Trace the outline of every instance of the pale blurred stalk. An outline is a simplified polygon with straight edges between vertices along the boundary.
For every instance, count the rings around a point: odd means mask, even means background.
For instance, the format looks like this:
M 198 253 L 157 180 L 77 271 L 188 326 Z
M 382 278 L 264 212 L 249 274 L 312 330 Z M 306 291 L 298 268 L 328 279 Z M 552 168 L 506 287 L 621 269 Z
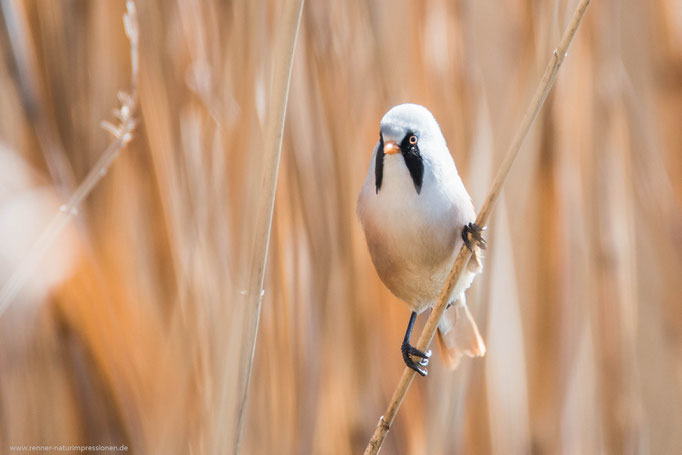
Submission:
M 123 17 L 125 32 L 130 42 L 131 74 L 131 89 L 130 93 L 120 91 L 118 97 L 122 107 L 113 111 L 117 121 L 116 125 L 106 122 L 102 122 L 102 127 L 111 133 L 114 138 L 73 194 L 54 216 L 23 259 L 0 289 L 0 317 L 17 296 L 42 260 L 45 253 L 71 219 L 77 215 L 79 207 L 85 199 L 106 174 L 110 166 L 130 141 L 136 125 L 134 117 L 137 105 L 138 56 L 139 40 L 139 32 L 135 5 L 132 0 L 128 0 L 126 4 L 127 10 Z
M 284 5 L 280 24 L 275 35 L 271 87 L 266 125 L 264 152 L 262 160 L 263 166 L 262 182 L 256 206 L 251 263 L 248 270 L 247 286 L 244 302 L 247 306 L 245 318 L 247 325 L 241 348 L 241 360 L 239 368 L 240 382 L 237 429 L 232 453 L 239 453 L 242 431 L 244 424 L 250 382 L 264 290 L 263 286 L 271 234 L 271 229 L 284 126 L 294 54 L 304 0 L 289 0 Z

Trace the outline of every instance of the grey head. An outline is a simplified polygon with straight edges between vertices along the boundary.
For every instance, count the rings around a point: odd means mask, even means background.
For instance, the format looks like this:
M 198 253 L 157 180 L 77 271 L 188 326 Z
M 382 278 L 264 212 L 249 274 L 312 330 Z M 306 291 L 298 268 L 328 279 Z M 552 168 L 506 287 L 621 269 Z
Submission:
M 445 141 L 440 128 L 432 113 L 426 108 L 420 105 L 407 103 L 395 106 L 388 111 L 381 120 L 380 138 L 375 159 L 375 171 L 376 193 L 380 191 L 383 182 L 384 162 L 386 155 L 401 154 L 408 169 L 417 193 L 421 192 L 426 167 L 433 165 L 443 160 L 451 160 Z

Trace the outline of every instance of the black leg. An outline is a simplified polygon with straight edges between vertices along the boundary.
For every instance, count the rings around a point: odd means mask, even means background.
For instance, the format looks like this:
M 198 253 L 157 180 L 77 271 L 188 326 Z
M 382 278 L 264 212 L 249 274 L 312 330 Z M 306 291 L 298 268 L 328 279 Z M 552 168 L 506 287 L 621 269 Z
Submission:
M 487 228 L 483 227 L 483 229 L 474 223 L 470 223 L 465 225 L 461 235 L 464 242 L 468 249 L 473 252 L 472 242 L 476 244 L 485 251 L 487 242 L 482 236 L 482 232 Z
M 406 365 L 410 368 L 414 370 L 422 376 L 426 376 L 428 372 L 424 367 L 428 365 L 428 362 L 431 355 L 431 351 L 423 352 L 410 345 L 410 339 L 417 313 L 416 312 L 412 312 L 405 335 L 401 348 L 403 358 Z M 420 357 L 422 359 L 417 364 L 410 356 Z

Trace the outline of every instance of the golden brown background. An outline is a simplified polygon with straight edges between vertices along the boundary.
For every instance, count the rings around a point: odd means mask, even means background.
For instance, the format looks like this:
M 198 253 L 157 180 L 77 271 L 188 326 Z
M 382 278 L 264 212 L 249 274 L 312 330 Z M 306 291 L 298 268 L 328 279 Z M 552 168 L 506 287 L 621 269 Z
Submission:
M 445 372 L 436 359 L 427 378 L 415 381 L 382 450 L 388 454 L 582 454 L 682 454 L 682 3 L 678 0 L 593 0 L 545 107 L 513 169 L 489 227 L 486 269 L 469 292 L 469 302 L 489 348 L 485 359 L 466 360 L 455 373 Z M 255 206 L 261 196 L 263 130 L 268 111 L 273 38 L 283 5 L 279 1 L 140 0 L 139 125 L 132 139 L 0 319 L 0 453 L 9 453 L 10 445 L 126 444 L 134 454 L 230 454 L 234 447 L 244 356 L 248 354 L 244 326 L 252 300 L 243 295 L 245 270 L 250 261 Z M 480 206 L 495 170 L 573 8 L 575 1 L 465 0 L 308 1 L 305 5 L 292 75 L 261 320 L 242 443 L 246 454 L 340 454 L 361 453 L 404 368 L 398 348 L 410 313 L 381 284 L 370 261 L 354 208 L 385 110 L 407 100 L 428 106 L 436 116 L 475 204 Z M 112 137 L 98 125 L 111 117 L 118 90 L 130 90 L 130 48 L 122 25 L 123 0 L 0 0 L 0 287 L 8 279 L 53 214 L 100 157 Z

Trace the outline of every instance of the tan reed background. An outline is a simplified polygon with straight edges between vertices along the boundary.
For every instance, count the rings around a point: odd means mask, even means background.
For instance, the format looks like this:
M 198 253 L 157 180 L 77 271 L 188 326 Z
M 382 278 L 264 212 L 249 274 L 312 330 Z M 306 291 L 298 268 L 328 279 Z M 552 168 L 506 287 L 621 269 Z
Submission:
M 386 454 L 564 454 L 631 453 L 678 454 L 682 452 L 682 8 L 679 1 L 593 0 L 540 119 L 518 159 L 490 224 L 486 268 L 469 293 L 469 301 L 489 347 L 485 359 L 466 360 L 455 374 L 446 372 L 435 359 L 428 379 L 417 378 L 383 447 Z M 235 443 L 245 336 L 246 269 L 252 253 L 255 204 L 259 202 L 263 139 L 268 108 L 274 30 L 281 15 L 282 1 L 140 0 L 137 4 L 140 25 L 139 124 L 133 138 L 0 319 L 0 453 L 9 453 L 11 445 L 126 444 L 132 453 L 197 454 L 230 453 Z M 384 111 L 407 100 L 427 105 L 436 116 L 475 204 L 479 204 L 575 2 L 397 1 L 310 2 L 305 4 L 292 75 L 263 306 L 242 445 L 246 454 L 344 454 L 362 452 L 404 368 L 398 351 L 409 313 L 383 286 L 374 272 L 354 210 Z M 111 137 L 99 125 L 118 104 L 116 92 L 130 89 L 130 49 L 122 25 L 124 1 L 0 0 L 0 283 L 2 287 L 42 229 L 103 153 Z

